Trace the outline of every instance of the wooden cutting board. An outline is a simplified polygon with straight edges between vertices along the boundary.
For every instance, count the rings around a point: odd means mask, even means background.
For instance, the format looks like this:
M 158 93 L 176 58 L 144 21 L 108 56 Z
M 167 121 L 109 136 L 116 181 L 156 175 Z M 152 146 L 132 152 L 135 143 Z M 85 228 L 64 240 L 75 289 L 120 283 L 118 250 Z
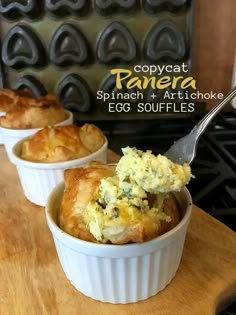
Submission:
M 15 166 L 9 163 L 3 147 L 0 147 L 0 315 L 75 315 L 200 315 L 214 315 L 219 305 L 223 305 L 231 299 L 236 299 L 236 236 L 234 232 L 198 208 L 194 206 L 181 263 L 176 276 L 169 286 L 159 294 L 145 301 L 127 305 L 114 305 L 101 303 L 93 300 L 76 291 L 66 278 L 59 263 L 52 238 L 45 220 L 44 209 L 31 203 L 24 197 Z M 108 157 L 110 162 L 116 162 L 117 156 L 110 151 Z

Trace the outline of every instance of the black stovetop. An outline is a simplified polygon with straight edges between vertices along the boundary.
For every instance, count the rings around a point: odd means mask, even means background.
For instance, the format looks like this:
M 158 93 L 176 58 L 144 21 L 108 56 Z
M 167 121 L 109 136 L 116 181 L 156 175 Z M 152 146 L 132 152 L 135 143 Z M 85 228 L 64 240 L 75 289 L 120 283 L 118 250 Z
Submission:
M 236 112 L 232 111 L 218 115 L 210 125 L 207 130 L 201 138 L 198 146 L 197 155 L 192 165 L 192 171 L 196 178 L 192 180 L 188 186 L 193 198 L 194 203 L 201 208 L 236 231 Z M 107 122 L 100 125 L 109 139 L 109 147 L 119 154 L 121 154 L 121 148 L 127 146 L 134 146 L 142 150 L 150 149 L 156 154 L 165 152 L 174 141 L 188 133 L 200 119 L 201 115 L 189 116 L 185 116 L 177 115 L 177 117 L 167 118 L 164 116 L 156 120 Z

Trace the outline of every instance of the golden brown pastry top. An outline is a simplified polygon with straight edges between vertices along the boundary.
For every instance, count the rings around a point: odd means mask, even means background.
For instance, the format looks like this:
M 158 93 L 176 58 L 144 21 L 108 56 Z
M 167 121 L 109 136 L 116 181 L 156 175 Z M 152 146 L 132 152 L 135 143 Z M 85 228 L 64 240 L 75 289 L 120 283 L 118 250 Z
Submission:
M 84 157 L 96 151 L 101 148 L 105 141 L 105 137 L 101 130 L 92 124 L 85 124 L 81 127 L 73 125 L 63 126 L 45 127 L 37 132 L 35 135 L 23 142 L 21 156 L 23 159 L 35 162 L 43 162 L 45 163 L 66 161 Z
M 103 243 L 124 244 L 134 242 L 143 242 L 154 238 L 170 230 L 179 223 L 180 219 L 179 207 L 175 197 L 171 194 L 166 195 L 162 204 L 161 210 L 164 215 L 156 214 L 152 211 L 151 215 L 143 212 L 139 209 L 134 210 L 121 207 L 116 209 L 116 215 L 109 217 L 103 230 L 103 234 L 108 238 L 99 241 L 91 232 L 90 234 L 88 215 L 88 206 L 95 203 L 103 207 L 97 193 L 102 180 L 106 178 L 112 178 L 115 173 L 114 168 L 97 162 L 98 163 L 91 163 L 89 166 L 66 170 L 64 175 L 65 181 L 65 188 L 62 200 L 59 216 L 59 226 L 67 233 L 83 240 L 94 242 Z M 154 206 L 157 201 L 157 196 L 148 194 L 147 200 L 150 207 Z M 97 219 L 101 214 L 101 209 L 97 209 Z M 166 220 L 167 216 L 171 220 Z
M 61 205 L 59 216 L 59 224 L 62 229 L 69 234 L 76 237 L 86 241 L 97 242 L 97 241 L 89 231 L 84 221 L 83 217 L 83 213 L 89 201 L 91 201 L 99 185 L 102 178 L 107 177 L 114 175 L 114 168 L 106 166 L 98 162 L 91 162 L 88 167 L 68 169 L 64 171 L 65 184 L 65 188 Z
M 20 90 L 2 89 L 4 90 L 0 90 L 0 112 L 6 112 L 13 108 L 18 102 L 21 97 L 30 98 L 32 98 L 32 95 L 30 91 Z
M 62 106 L 58 101 L 55 95 L 49 94 L 45 96 L 37 99 L 22 96 L 18 98 L 16 103 L 14 107 L 7 111 L 6 115 L 0 118 L 0 125 L 5 128 L 14 129 L 22 129 L 41 128 L 46 126 L 50 126 L 61 122 L 66 119 L 66 113 Z

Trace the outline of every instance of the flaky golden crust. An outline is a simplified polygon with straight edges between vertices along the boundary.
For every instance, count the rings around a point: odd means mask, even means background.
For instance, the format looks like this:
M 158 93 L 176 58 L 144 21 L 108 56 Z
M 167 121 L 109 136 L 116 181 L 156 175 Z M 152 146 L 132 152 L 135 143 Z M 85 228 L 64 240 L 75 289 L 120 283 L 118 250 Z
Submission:
M 102 178 L 110 177 L 114 175 L 115 171 L 112 167 L 106 166 L 100 163 L 91 164 L 85 168 L 79 168 L 67 170 L 65 172 L 65 189 L 60 210 L 59 219 L 60 227 L 67 233 L 86 241 L 98 242 L 89 231 L 83 218 L 84 212 L 89 202 L 94 200 L 98 188 Z M 174 195 L 170 194 L 164 201 L 162 211 L 172 219 L 167 222 L 164 218 L 155 220 L 146 215 L 137 223 L 127 222 L 126 226 L 120 227 L 113 226 L 107 227 L 103 230 L 104 236 L 109 240 L 108 243 L 119 244 L 124 244 L 133 242 L 138 243 L 150 240 L 170 230 L 178 224 L 180 220 L 180 215 L 178 203 Z M 150 205 L 154 200 L 154 195 L 149 199 Z
M 143 225 L 144 229 L 143 234 L 143 241 L 147 241 L 150 240 L 167 232 L 174 228 L 180 221 L 180 211 L 178 203 L 174 195 L 173 194 L 169 194 L 169 196 L 164 200 L 162 208 L 162 211 L 172 219 L 170 221 L 162 220 L 161 220 L 157 222 L 153 222 L 149 219 L 145 221 Z
M 103 145 L 105 141 L 105 137 L 100 129 L 93 125 L 85 124 L 84 126 L 80 127 L 73 125 L 49 127 L 46 127 L 40 130 L 33 136 L 29 139 L 23 142 L 21 156 L 23 159 L 35 162 L 42 162 L 46 163 L 67 161 L 75 159 L 84 157 L 98 150 Z M 89 140 L 89 146 L 87 146 L 86 137 L 86 130 L 90 130 L 88 136 Z M 83 135 L 83 142 L 81 139 L 81 132 Z
M 69 234 L 86 241 L 97 242 L 97 241 L 89 231 L 83 219 L 83 212 L 88 204 L 92 199 L 99 185 L 102 178 L 108 177 L 114 175 L 114 168 L 105 166 L 98 162 L 92 162 L 88 167 L 69 169 L 65 170 L 64 174 L 65 182 L 65 188 L 61 205 L 59 216 L 59 225 L 63 230 Z
M 58 101 L 55 95 L 49 94 L 45 96 L 38 99 L 25 97 L 20 97 L 17 101 L 14 107 L 7 111 L 6 115 L 0 118 L 0 123 L 2 127 L 12 129 L 24 129 L 41 128 L 46 126 L 50 126 L 55 124 L 61 122 L 66 119 L 66 113 L 62 106 Z
M 83 144 L 89 151 L 94 152 L 98 150 L 104 143 L 104 135 L 101 130 L 94 125 L 95 124 L 91 124 L 85 123 L 80 129 L 79 133 L 80 139 Z
M 21 97 L 30 98 L 32 98 L 32 95 L 30 91 L 20 90 L 2 89 L 4 90 L 0 90 L 0 112 L 7 112 L 10 110 L 17 104 Z
M 164 201 L 162 209 L 163 212 L 168 215 L 172 219 L 169 221 L 164 220 L 166 219 L 161 219 L 155 220 L 155 218 L 151 218 L 148 216 L 143 216 L 142 220 L 137 223 L 132 225 L 132 222 L 129 222 L 120 233 L 116 233 L 116 228 L 112 227 L 107 228 L 103 230 L 103 234 L 107 237 L 112 244 L 117 244 L 122 245 L 120 244 L 135 243 L 140 243 L 151 240 L 169 231 L 173 228 L 178 224 L 180 220 L 180 216 L 179 207 L 176 198 L 171 193 Z

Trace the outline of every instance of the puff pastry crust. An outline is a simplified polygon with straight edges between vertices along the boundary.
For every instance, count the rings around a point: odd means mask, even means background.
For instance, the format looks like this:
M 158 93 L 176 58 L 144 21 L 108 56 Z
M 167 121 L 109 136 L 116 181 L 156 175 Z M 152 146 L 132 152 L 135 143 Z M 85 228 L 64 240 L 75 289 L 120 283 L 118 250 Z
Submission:
M 59 214 L 59 227 L 66 232 L 71 235 L 83 240 L 94 242 L 98 242 L 90 232 L 88 229 L 84 220 L 83 213 L 86 208 L 87 204 L 94 198 L 94 194 L 98 187 L 102 178 L 108 177 L 114 175 L 114 167 L 105 166 L 101 163 L 97 162 L 91 162 L 88 167 L 70 169 L 64 170 L 65 188 Z
M 0 90 L 0 112 L 6 112 L 12 109 L 18 102 L 21 97 L 30 98 L 32 98 L 32 95 L 30 91 L 23 90 L 19 90 L 3 89 L 4 90 Z
M 88 224 L 86 226 L 86 208 L 89 202 L 94 200 L 96 197 L 96 193 L 102 178 L 110 177 L 114 175 L 115 171 L 114 167 L 95 162 L 86 167 L 66 170 L 64 175 L 65 181 L 65 189 L 62 200 L 59 216 L 59 226 L 66 232 L 71 235 L 79 238 L 83 240 L 99 243 L 89 231 Z M 179 206 L 174 195 L 170 194 L 169 197 L 164 200 L 163 207 L 163 212 L 169 216 L 171 220 L 167 222 L 166 220 L 152 220 L 148 217 L 143 216 L 139 223 L 128 222 L 123 227 L 111 226 L 102 232 L 107 235 L 108 243 L 119 244 L 124 244 L 134 242 L 142 242 L 150 240 L 170 230 L 178 224 L 180 220 L 180 215 Z M 155 201 L 155 195 L 149 195 L 148 198 L 150 205 Z
M 62 106 L 57 99 L 55 95 L 49 94 L 45 96 L 37 99 L 23 96 L 19 97 L 16 101 L 15 105 L 11 109 L 6 112 L 6 115 L 1 117 L 0 121 L 0 125 L 5 128 L 14 129 L 22 129 L 41 128 L 46 126 L 50 126 L 60 122 L 66 119 L 66 113 Z
M 92 124 L 85 124 L 81 127 L 73 125 L 63 126 L 45 127 L 37 132 L 35 135 L 23 142 L 22 147 L 21 158 L 35 162 L 45 162 L 45 163 L 66 161 L 84 157 L 96 151 L 101 148 L 105 141 L 105 137 L 101 130 Z

